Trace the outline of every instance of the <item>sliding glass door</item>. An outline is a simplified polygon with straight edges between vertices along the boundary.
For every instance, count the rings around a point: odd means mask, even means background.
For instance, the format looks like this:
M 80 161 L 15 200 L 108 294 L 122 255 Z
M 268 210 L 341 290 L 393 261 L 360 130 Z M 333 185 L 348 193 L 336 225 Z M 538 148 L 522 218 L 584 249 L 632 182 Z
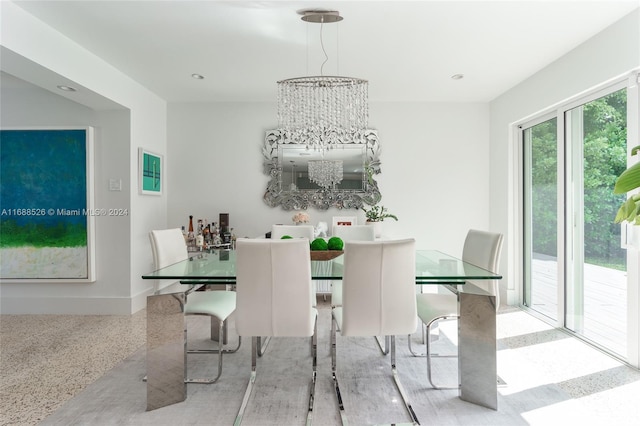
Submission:
M 567 248 L 566 313 L 566 327 L 571 330 L 621 356 L 626 356 L 627 338 L 627 285 L 626 252 L 621 246 L 620 226 L 612 223 L 618 208 L 625 200 L 626 196 L 612 194 L 616 179 L 627 166 L 627 126 L 626 89 L 622 89 L 565 111 L 565 127 L 567 154 L 567 228 L 572 234 Z
M 560 109 L 551 115 L 523 125 L 521 131 L 523 169 L 523 305 L 595 344 L 623 358 L 628 355 L 628 294 L 627 253 L 621 242 L 621 226 L 614 223 L 615 213 L 626 197 L 612 194 L 615 180 L 627 166 L 628 151 L 627 134 L 627 88 L 623 84 Z

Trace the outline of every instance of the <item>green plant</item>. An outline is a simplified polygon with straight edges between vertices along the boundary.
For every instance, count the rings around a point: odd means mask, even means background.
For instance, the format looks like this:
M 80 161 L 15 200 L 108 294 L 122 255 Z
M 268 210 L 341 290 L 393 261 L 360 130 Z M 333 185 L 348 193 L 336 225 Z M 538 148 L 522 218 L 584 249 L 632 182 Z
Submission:
M 614 194 L 621 194 L 629 192 L 640 187 L 640 161 L 625 170 L 617 179 L 614 188 Z M 625 221 L 636 225 L 640 225 L 640 193 L 631 195 L 622 205 L 617 212 L 615 219 L 616 224 Z M 640 146 L 637 146 L 632 149 L 631 155 L 637 155 L 640 150 Z
M 393 219 L 397 221 L 399 219 L 394 214 L 388 213 L 387 208 L 380 206 L 376 205 L 367 210 L 363 207 L 362 209 L 365 213 L 366 218 L 368 222 L 377 222 L 384 221 L 384 219 L 389 218 Z
M 310 249 L 313 251 L 319 251 L 328 250 L 328 245 L 326 241 L 322 238 L 315 238 L 310 244 Z
M 329 250 L 343 250 L 344 244 L 344 243 L 342 239 L 338 237 L 331 237 L 328 241 L 327 245 Z

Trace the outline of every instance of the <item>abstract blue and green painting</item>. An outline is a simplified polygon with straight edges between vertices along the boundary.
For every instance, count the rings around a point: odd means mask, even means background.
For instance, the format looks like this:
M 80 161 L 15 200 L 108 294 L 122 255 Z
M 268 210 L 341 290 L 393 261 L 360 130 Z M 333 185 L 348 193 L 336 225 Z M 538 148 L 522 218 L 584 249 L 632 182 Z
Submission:
M 161 193 L 161 160 L 159 156 L 143 151 L 142 158 L 142 187 L 143 191 L 147 191 Z
M 0 274 L 2 278 L 35 279 L 87 278 L 88 272 L 87 173 L 87 129 L 39 129 L 35 130 L 0 130 L 0 235 L 1 265 Z

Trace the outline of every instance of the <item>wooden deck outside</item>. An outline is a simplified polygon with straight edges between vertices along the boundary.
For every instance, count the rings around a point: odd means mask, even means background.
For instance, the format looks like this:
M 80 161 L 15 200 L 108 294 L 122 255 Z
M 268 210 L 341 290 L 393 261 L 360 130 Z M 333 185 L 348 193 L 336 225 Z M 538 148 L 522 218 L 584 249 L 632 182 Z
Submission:
M 627 353 L 627 277 L 626 272 L 589 264 L 584 265 L 584 329 L 579 334 L 617 354 L 626 357 Z M 555 258 L 541 255 L 535 255 L 532 265 L 532 309 L 554 319 L 557 319 L 557 262 Z

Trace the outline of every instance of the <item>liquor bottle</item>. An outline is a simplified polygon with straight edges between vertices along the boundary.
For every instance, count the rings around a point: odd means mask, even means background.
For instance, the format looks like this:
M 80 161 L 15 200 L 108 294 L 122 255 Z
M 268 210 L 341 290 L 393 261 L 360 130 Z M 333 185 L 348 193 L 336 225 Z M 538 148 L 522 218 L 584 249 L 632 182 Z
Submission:
M 220 246 L 222 243 L 220 232 L 218 225 L 214 222 L 214 228 L 212 232 L 213 235 L 212 236 L 213 245 L 216 246 Z
M 235 233 L 234 232 L 234 228 L 231 228 L 231 249 L 235 250 L 236 248 L 236 242 L 237 238 Z
M 219 222 L 220 234 L 225 234 L 223 233 L 229 232 L 229 214 L 227 213 L 220 213 L 219 216 Z
M 199 250 L 202 251 L 204 244 L 204 238 L 201 232 L 200 234 L 200 231 L 196 237 L 196 245 Z
M 188 234 L 188 238 L 193 238 L 194 234 L 193 221 L 193 217 L 191 214 L 189 217 Z
M 205 221 L 205 226 L 203 230 L 203 234 L 205 243 L 205 245 L 207 245 L 211 242 L 211 238 L 210 225 Z

